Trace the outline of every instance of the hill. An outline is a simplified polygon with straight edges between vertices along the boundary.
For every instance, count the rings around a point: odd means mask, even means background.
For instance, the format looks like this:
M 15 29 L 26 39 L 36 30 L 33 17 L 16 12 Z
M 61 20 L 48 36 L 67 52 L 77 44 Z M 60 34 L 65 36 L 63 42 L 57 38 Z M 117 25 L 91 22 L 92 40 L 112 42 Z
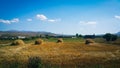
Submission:
M 120 32 L 117 32 L 116 35 L 120 36 Z
M 45 35 L 56 36 L 58 34 L 53 34 L 55 33 L 40 31 L 42 32 L 29 31 L 20 31 L 14 30 L 10 30 L 8 31 L 0 31 L 0 36 L 6 35 L 13 36 L 28 36 L 26 37 L 35 36 Z

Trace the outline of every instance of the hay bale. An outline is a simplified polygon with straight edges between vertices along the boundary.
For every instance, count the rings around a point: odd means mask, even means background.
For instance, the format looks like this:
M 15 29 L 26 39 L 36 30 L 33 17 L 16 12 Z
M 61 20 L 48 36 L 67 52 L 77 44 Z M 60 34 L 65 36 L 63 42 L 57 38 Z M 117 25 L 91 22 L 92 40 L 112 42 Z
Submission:
M 63 39 L 61 38 L 60 37 L 57 41 L 57 43 L 63 43 Z
M 95 42 L 91 39 L 86 39 L 85 44 L 90 44 Z
M 25 44 L 23 40 L 17 40 L 13 41 L 11 45 L 24 45 Z
M 43 40 L 42 39 L 38 39 L 35 41 L 35 45 L 39 45 L 43 44 Z

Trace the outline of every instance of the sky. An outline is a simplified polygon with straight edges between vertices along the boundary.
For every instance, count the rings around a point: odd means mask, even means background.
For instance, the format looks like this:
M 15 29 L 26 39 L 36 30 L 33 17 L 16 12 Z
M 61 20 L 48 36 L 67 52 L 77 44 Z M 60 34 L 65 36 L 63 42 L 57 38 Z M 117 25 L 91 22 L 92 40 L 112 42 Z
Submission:
M 96 34 L 111 33 L 115 33 L 120 31 L 120 0 L 0 0 L 0 31 L 14 30 L 25 31 L 43 31 L 55 33 L 60 34 L 77 34 L 75 33 L 84 34 Z

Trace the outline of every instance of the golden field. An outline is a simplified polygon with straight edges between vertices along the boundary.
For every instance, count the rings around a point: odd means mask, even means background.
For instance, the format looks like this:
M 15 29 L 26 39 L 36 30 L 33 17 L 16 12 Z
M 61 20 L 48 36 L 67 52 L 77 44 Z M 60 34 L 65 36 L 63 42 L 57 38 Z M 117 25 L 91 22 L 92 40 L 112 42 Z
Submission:
M 0 49 L 0 68 L 27 68 L 27 65 L 29 57 L 39 57 L 41 60 L 42 68 L 119 68 L 120 66 L 120 46 L 116 45 L 101 43 L 94 43 L 90 45 L 88 45 L 84 44 L 84 40 L 79 42 L 78 41 L 68 42 L 68 41 L 63 43 L 59 43 L 48 41 L 45 42 L 41 45 L 34 45 L 34 42 L 30 42 L 26 44 L 17 46 L 8 46 L 10 45 L 5 46 L 1 46 Z

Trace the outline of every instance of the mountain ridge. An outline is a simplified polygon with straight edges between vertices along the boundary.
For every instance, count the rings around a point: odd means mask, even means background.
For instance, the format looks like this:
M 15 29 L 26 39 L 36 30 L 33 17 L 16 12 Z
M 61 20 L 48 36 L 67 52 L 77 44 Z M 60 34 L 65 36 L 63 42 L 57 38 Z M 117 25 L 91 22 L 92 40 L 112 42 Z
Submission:
M 23 31 L 15 30 L 8 30 L 6 31 L 0 31 L 0 36 L 3 35 L 4 35 L 8 34 L 14 36 L 33 36 L 44 35 L 57 36 L 76 36 L 74 35 L 70 35 L 60 34 L 56 34 L 51 32 L 41 31 L 27 31 L 21 30 Z M 115 34 L 119 36 L 120 36 L 120 32 L 116 32 L 118 33 L 113 33 Z M 100 34 L 101 36 L 105 34 Z M 99 34 L 98 33 L 98 35 L 99 35 Z

